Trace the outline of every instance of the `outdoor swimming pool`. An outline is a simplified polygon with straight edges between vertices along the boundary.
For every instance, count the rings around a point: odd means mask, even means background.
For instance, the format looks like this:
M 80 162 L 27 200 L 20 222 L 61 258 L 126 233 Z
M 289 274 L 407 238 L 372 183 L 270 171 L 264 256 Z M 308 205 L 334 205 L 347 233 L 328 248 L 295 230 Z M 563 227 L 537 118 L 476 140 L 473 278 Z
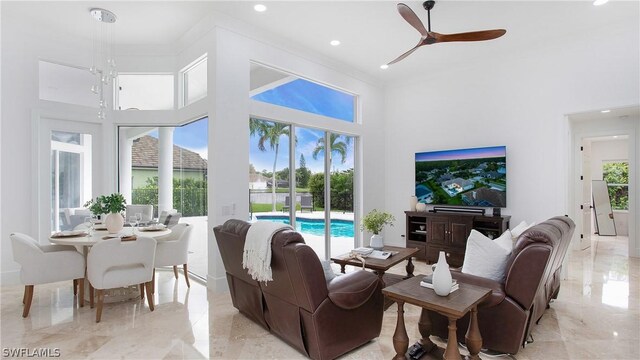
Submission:
M 303 234 L 305 233 L 318 236 L 324 236 L 325 226 L 324 219 L 318 219 L 296 218 L 296 231 L 297 231 Z M 354 226 L 353 221 L 347 220 L 331 219 L 331 237 L 354 237 Z M 280 222 L 288 224 L 290 223 L 288 216 L 266 215 L 256 215 L 256 219 L 265 221 Z

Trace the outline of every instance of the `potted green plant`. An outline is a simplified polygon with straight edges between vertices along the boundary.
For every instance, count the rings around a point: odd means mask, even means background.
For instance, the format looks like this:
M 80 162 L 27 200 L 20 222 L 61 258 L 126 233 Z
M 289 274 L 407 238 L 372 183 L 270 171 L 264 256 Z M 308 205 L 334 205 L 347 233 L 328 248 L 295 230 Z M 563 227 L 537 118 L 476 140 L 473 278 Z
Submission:
M 393 226 L 393 222 L 395 221 L 395 217 L 388 213 L 384 212 L 380 212 L 376 209 L 374 209 L 364 217 L 363 216 L 361 228 L 363 231 L 365 229 L 373 234 L 371 238 L 370 246 L 375 249 L 379 250 L 383 248 L 384 244 L 382 235 L 379 234 L 382 230 L 385 225 Z
M 126 209 L 126 201 L 123 195 L 119 193 L 112 193 L 114 194 L 98 196 L 95 200 L 88 201 L 85 205 L 94 215 L 98 215 L 107 214 L 104 220 L 106 226 L 109 233 L 116 233 L 122 230 L 124 223 L 124 219 L 121 213 Z

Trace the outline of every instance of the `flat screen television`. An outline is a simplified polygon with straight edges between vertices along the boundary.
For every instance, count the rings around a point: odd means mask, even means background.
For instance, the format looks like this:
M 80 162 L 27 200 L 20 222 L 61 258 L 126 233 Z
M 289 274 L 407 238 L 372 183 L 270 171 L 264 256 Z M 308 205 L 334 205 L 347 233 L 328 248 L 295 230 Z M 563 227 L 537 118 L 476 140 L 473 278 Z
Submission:
M 466 206 L 504 208 L 506 204 L 507 179 L 506 174 L 506 146 L 489 147 L 436 151 L 415 153 L 415 194 L 419 202 L 435 205 Z

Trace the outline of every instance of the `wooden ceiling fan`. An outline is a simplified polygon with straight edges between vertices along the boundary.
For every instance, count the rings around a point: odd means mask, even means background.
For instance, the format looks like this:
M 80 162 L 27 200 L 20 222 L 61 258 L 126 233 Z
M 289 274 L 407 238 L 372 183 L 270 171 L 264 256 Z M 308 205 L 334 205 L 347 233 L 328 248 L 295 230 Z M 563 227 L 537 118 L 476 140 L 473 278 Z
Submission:
M 431 31 L 430 16 L 430 12 L 435 5 L 435 1 L 425 1 L 422 6 L 427 10 L 428 18 L 428 28 L 426 29 L 421 21 L 412 9 L 403 3 L 399 3 L 397 6 L 398 11 L 405 20 L 421 34 L 421 38 L 417 45 L 387 64 L 391 65 L 407 57 L 421 46 L 444 42 L 467 41 L 478 41 L 491 40 L 500 37 L 506 33 L 506 29 L 499 29 L 451 34 L 442 34 Z

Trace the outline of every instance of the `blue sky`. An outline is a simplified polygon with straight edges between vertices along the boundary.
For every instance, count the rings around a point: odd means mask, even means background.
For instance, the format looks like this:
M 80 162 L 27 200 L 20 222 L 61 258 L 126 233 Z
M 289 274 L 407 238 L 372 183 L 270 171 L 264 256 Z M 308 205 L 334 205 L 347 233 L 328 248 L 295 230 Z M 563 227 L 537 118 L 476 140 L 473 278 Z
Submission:
M 175 128 L 173 138 L 174 144 L 181 147 L 198 153 L 202 158 L 207 159 L 208 155 L 207 153 L 208 145 L 208 118 L 204 118 L 188 124 Z M 158 131 L 155 130 L 148 135 L 158 138 Z
M 353 122 L 355 98 L 353 95 L 339 91 L 302 79 L 297 79 L 253 96 L 252 99 L 272 104 L 335 118 L 349 122 Z
M 506 157 L 506 146 L 497 146 L 493 147 L 476 148 L 466 149 L 447 150 L 428 152 L 416 153 L 416 161 L 434 161 L 445 160 L 468 159 L 485 158 L 502 157 Z

